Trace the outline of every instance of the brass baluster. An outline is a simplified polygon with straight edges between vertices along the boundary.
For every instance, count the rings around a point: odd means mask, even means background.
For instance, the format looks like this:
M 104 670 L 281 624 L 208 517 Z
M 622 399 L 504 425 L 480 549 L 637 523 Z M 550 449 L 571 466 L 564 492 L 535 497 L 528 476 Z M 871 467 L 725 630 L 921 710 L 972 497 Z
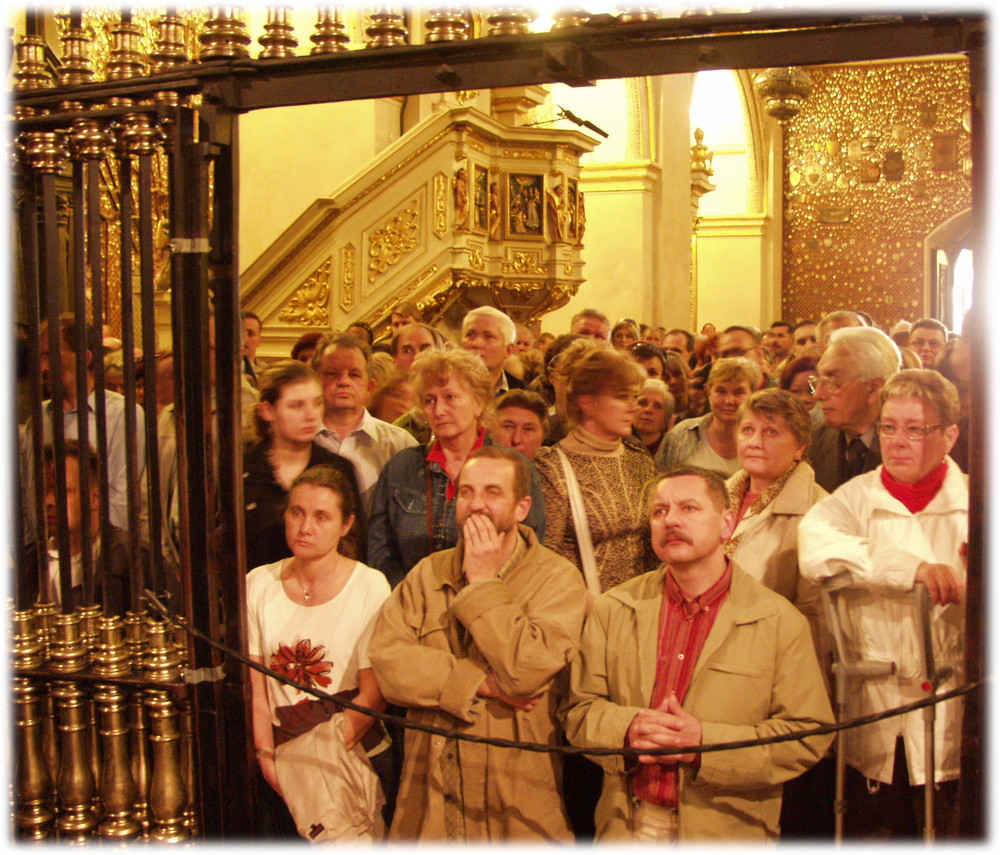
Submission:
M 146 625 L 148 642 L 143 662 L 143 672 L 150 681 L 161 682 L 169 682 L 177 680 L 180 676 L 181 670 L 181 654 L 169 636 L 170 626 L 166 621 L 149 618 Z
M 146 621 L 146 615 L 143 613 L 128 611 L 124 619 L 125 637 L 125 645 L 132 671 L 141 671 L 146 639 L 145 633 Z
M 131 14 L 123 12 L 120 21 L 110 29 L 112 44 L 106 70 L 107 80 L 122 80 L 147 75 L 147 59 L 141 50 L 140 38 L 143 30 L 131 20 Z M 128 106 L 135 102 L 132 98 L 116 97 L 109 100 L 109 104 L 116 106 Z
M 351 37 L 346 33 L 346 27 L 342 20 L 340 8 L 335 6 L 331 7 L 318 6 L 317 21 L 314 32 L 309 39 L 315 44 L 310 53 L 314 55 L 325 54 L 346 51 Z
M 187 25 L 182 17 L 171 11 L 155 19 L 156 36 L 154 48 L 149 54 L 150 64 L 150 75 L 166 73 L 190 62 L 187 46 Z M 179 101 L 177 93 L 168 90 L 155 93 L 153 97 L 154 102 L 176 105 Z
M 104 759 L 103 773 L 100 779 L 100 792 L 106 817 L 99 827 L 99 835 L 103 838 L 123 840 L 137 837 L 142 827 L 131 814 L 136 798 L 136 788 L 129 765 L 129 732 L 127 718 L 127 698 L 123 689 L 115 685 L 99 684 L 95 687 L 94 701 L 98 708 L 100 721 L 100 735 Z
M 537 13 L 525 5 L 515 5 L 495 8 L 487 18 L 487 22 L 490 26 L 487 36 L 491 37 L 513 35 L 526 35 L 531 33 L 530 24 L 537 18 Z
M 425 41 L 429 43 L 468 40 L 470 25 L 465 13 L 460 7 L 453 6 L 431 8 L 424 23 L 426 32 Z
M 365 31 L 370 40 L 366 47 L 375 49 L 407 44 L 408 31 L 405 25 L 403 16 L 393 11 L 388 7 L 378 7 L 369 17 L 371 22 Z
M 58 606 L 52 602 L 38 602 L 33 607 L 36 629 L 42 648 L 42 655 L 45 660 L 49 658 L 53 632 L 52 620 L 59 612 Z
M 80 616 L 81 641 L 91 654 L 98 643 L 98 622 L 102 614 L 102 607 L 98 604 L 76 606 L 76 612 Z
M 44 646 L 37 628 L 36 617 L 31 609 L 13 611 L 12 642 L 12 648 L 15 668 L 29 670 L 41 667 L 44 660 Z
M 52 671 L 61 674 L 75 673 L 86 669 L 89 663 L 89 652 L 84 644 L 81 632 L 81 616 L 77 613 L 71 614 L 56 614 L 53 620 L 53 640 L 50 647 L 50 667 Z
M 283 58 L 294 57 L 298 41 L 295 37 L 290 19 L 291 6 L 267 6 L 267 18 L 264 26 L 265 34 L 259 37 L 258 41 L 264 48 L 259 55 L 258 59 Z
M 52 690 L 57 700 L 61 741 L 61 760 L 58 779 L 58 799 L 60 810 L 55 824 L 60 837 L 81 843 L 91 836 L 97 823 L 90 806 L 94 791 L 94 780 L 87 743 L 86 699 L 81 689 L 73 683 L 59 682 L 54 685 Z
M 15 787 L 17 810 L 14 816 L 16 826 L 22 836 L 31 839 L 44 839 L 50 835 L 54 815 L 47 805 L 52 795 L 52 783 L 43 746 L 42 721 L 39 716 L 44 704 L 44 695 L 32 681 L 26 678 L 19 678 L 14 681 L 14 697 L 17 732 Z
M 62 59 L 58 73 L 60 86 L 75 86 L 91 82 L 94 78 L 94 70 L 90 60 L 90 38 L 83 27 L 81 13 L 73 10 L 69 17 L 69 25 L 62 37 Z M 86 108 L 82 101 L 61 101 L 58 108 L 68 113 Z
M 121 618 L 115 615 L 99 617 L 98 624 L 98 640 L 93 653 L 93 670 L 96 675 L 102 677 L 115 677 L 127 674 L 132 670 L 124 637 L 124 630 Z
M 242 17 L 242 8 L 238 6 L 210 7 L 209 18 L 198 38 L 202 47 L 199 58 L 201 62 L 221 58 L 249 58 L 249 52 L 246 46 L 252 41 L 247 31 L 246 24 Z
M 552 14 L 553 24 L 550 30 L 555 31 L 582 26 L 588 23 L 590 17 L 590 13 L 584 9 L 573 7 L 575 8 L 563 8 L 555 10 Z
M 187 838 L 191 834 L 183 823 L 184 808 L 187 801 L 183 777 L 181 773 L 179 734 L 177 726 L 178 711 L 169 691 L 148 691 L 145 701 L 149 717 L 152 748 L 152 774 L 149 799 L 150 807 L 156 824 L 151 834 L 151 839 L 163 842 L 176 842 Z
M 183 813 L 183 822 L 193 837 L 198 834 L 198 826 L 195 805 L 195 768 L 194 741 L 194 719 L 189 699 L 178 700 L 181 761 L 181 771 L 187 795 L 187 801 Z
M 14 74 L 15 82 L 13 87 L 15 92 L 30 91 L 54 87 L 54 83 L 45 58 L 46 42 L 40 34 L 28 33 L 18 42 L 16 50 L 17 58 L 17 69 Z M 43 112 L 35 108 L 18 107 L 16 113 L 19 117 L 26 118 Z
M 128 701 L 129 725 L 129 751 L 132 777 L 135 787 L 135 798 L 132 809 L 132 817 L 140 825 L 142 837 L 147 838 L 152 824 L 149 803 L 150 774 L 147 719 L 141 691 L 135 691 Z
M 619 23 L 633 23 L 660 20 L 660 8 L 655 6 L 649 6 L 627 7 L 619 6 L 620 14 L 618 18 Z

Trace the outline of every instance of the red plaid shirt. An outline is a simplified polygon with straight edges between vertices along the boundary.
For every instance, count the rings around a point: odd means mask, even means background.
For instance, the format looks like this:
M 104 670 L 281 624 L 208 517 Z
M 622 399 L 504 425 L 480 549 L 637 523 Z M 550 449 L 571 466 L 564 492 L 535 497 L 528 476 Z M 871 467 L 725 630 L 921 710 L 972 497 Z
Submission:
M 664 588 L 659 619 L 657 669 L 650 707 L 655 710 L 672 692 L 682 705 L 689 686 L 695 666 L 721 606 L 728 595 L 731 578 L 731 569 L 727 558 L 725 572 L 713 586 L 696 598 L 687 600 L 668 569 L 665 575 Z M 656 805 L 664 807 L 676 807 L 678 803 L 677 764 L 650 764 L 639 766 L 632 777 L 632 791 L 635 796 Z

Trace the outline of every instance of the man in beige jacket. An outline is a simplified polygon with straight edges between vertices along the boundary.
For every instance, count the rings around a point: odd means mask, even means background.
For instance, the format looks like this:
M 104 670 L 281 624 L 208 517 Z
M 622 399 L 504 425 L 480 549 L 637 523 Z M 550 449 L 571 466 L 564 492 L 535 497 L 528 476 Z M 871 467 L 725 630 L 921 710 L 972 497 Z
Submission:
M 807 730 L 833 721 L 807 622 L 794 606 L 744 573 L 727 559 L 723 547 L 736 521 L 722 480 L 714 472 L 682 466 L 658 477 L 649 500 L 653 547 L 664 565 L 607 591 L 596 600 L 572 666 L 570 694 L 562 710 L 569 742 L 582 747 L 682 748 L 756 739 Z M 736 749 L 666 755 L 604 756 L 597 758 L 606 774 L 596 813 L 596 840 L 681 841 L 773 841 L 778 837 L 782 784 L 815 764 L 833 739 L 829 735 Z
M 408 719 L 467 734 L 551 745 L 560 744 L 555 712 L 565 688 L 568 665 L 575 655 L 590 599 L 577 568 L 539 543 L 531 528 L 521 525 L 531 507 L 529 464 L 522 454 L 500 446 L 487 446 L 472 453 L 458 476 L 456 516 L 461 535 L 458 547 L 430 554 L 408 573 L 382 609 L 368 650 L 378 684 L 388 702 L 408 708 Z M 561 766 L 558 756 L 464 741 L 407 728 L 405 736 L 405 759 L 389 839 L 399 841 L 497 842 L 502 841 L 573 841 L 561 795 Z

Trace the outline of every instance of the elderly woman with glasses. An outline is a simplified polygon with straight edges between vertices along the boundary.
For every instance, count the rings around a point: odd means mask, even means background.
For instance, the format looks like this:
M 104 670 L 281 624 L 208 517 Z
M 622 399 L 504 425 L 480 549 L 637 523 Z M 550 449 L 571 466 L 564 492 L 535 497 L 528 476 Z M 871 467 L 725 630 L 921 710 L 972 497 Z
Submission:
M 894 374 L 881 391 L 877 430 L 883 464 L 843 484 L 806 513 L 799 527 L 799 564 L 804 577 L 819 582 L 836 579 L 841 585 L 842 628 L 850 648 L 863 660 L 895 662 L 894 673 L 868 678 L 847 698 L 846 718 L 855 719 L 926 698 L 921 602 L 910 594 L 921 584 L 934 604 L 929 616 L 935 666 L 952 671 L 936 689 L 942 694 L 964 683 L 965 569 L 969 498 L 967 480 L 949 454 L 958 435 L 959 403 L 955 387 L 935 370 L 907 369 Z M 847 731 L 845 746 L 847 764 L 845 834 L 857 838 L 917 839 L 922 833 L 924 784 L 930 776 L 937 783 L 934 801 L 936 835 L 954 837 L 962 715 L 963 699 L 955 698 L 937 705 L 935 770 L 926 768 L 924 715 L 918 710 Z

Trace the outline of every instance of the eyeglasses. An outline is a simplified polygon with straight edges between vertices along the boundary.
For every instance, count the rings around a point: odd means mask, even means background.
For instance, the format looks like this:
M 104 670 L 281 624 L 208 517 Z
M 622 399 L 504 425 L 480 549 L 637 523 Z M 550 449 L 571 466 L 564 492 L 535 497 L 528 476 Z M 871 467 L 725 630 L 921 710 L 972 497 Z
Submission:
M 845 385 L 855 379 L 854 377 L 841 379 L 830 377 L 818 377 L 810 376 L 808 380 L 810 391 L 814 394 L 818 393 L 821 388 L 828 388 L 831 393 L 836 394 L 840 392 Z
M 928 425 L 909 425 L 901 427 L 893 424 L 887 424 L 879 422 L 875 425 L 879 436 L 889 439 L 893 439 L 900 430 L 906 439 L 915 442 L 924 440 L 931 432 L 943 428 L 942 424 Z

